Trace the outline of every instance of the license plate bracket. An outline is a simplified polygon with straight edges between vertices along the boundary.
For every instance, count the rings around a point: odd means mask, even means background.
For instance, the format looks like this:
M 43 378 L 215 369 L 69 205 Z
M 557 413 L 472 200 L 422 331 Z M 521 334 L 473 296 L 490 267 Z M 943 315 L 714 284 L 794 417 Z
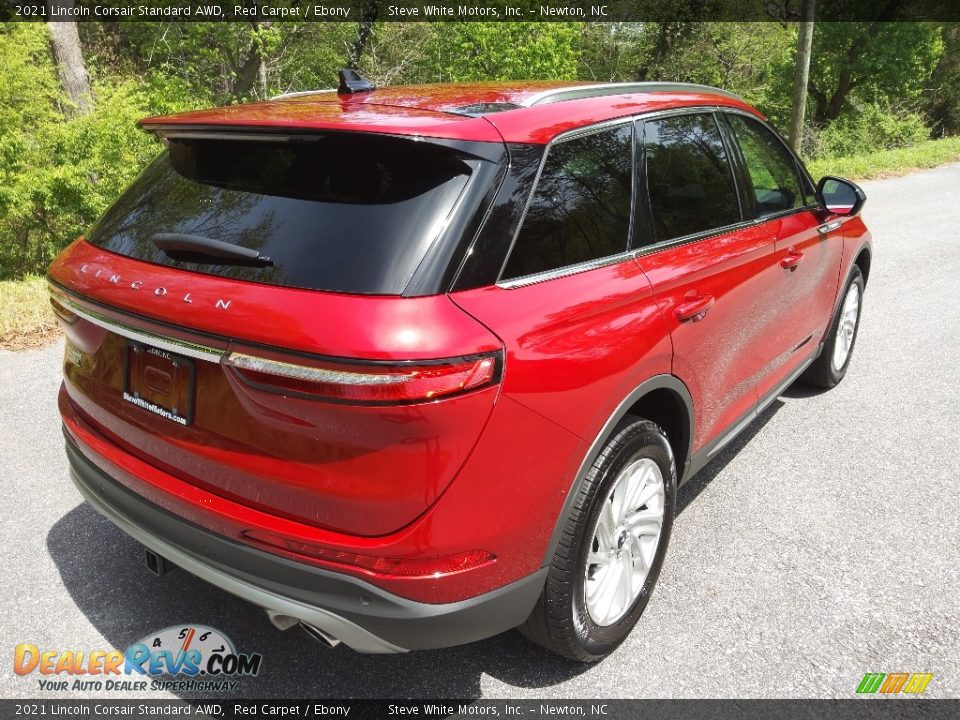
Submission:
M 128 340 L 126 346 L 124 368 L 123 399 L 145 410 L 182 426 L 190 425 L 193 421 L 195 390 L 195 366 L 193 360 L 154 346 Z

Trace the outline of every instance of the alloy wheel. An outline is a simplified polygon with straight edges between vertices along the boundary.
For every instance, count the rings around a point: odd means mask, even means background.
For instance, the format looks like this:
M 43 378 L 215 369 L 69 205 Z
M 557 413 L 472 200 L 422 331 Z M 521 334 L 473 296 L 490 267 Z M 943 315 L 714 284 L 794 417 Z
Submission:
M 659 465 L 650 458 L 640 458 L 627 465 L 618 475 L 602 505 L 594 527 L 592 540 L 586 562 L 584 587 L 586 608 L 593 622 L 600 626 L 613 625 L 627 614 L 642 590 L 657 550 L 664 518 L 665 502 L 665 490 L 663 477 Z
M 849 288 L 842 307 L 840 319 L 837 328 L 832 359 L 832 367 L 835 372 L 839 372 L 845 365 L 851 352 L 855 336 L 860 308 L 860 289 L 856 283 L 852 283 Z

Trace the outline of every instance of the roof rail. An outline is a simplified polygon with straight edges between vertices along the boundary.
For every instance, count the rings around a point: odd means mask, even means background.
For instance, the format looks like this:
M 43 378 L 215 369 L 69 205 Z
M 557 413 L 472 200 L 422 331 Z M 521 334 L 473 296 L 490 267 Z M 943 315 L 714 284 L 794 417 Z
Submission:
M 335 91 L 335 88 L 322 88 L 322 89 L 299 91 L 284 93 L 270 97 L 269 100 L 278 100 L 291 98 L 327 92 L 331 92 Z
M 685 91 L 708 92 L 724 96 L 744 102 L 742 98 L 730 92 L 710 86 L 688 83 L 650 82 L 627 82 L 623 83 L 608 83 L 574 86 L 550 89 L 536 94 L 526 99 L 522 104 L 527 107 L 570 100 L 625 94 L 658 92 Z

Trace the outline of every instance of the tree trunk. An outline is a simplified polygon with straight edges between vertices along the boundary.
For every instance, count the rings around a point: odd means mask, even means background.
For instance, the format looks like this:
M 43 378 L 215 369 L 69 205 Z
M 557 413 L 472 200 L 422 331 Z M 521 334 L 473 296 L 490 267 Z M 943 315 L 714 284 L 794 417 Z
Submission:
M 70 107 L 64 108 L 67 115 L 85 115 L 93 110 L 93 102 L 88 74 L 85 65 L 76 22 L 58 22 L 48 22 L 51 38 L 51 47 L 53 58 L 57 67 L 61 85 L 71 103 Z M 61 0 L 60 5 L 74 8 L 74 0 Z
M 251 44 L 246 56 L 239 64 L 234 64 L 235 75 L 231 89 L 231 94 L 238 100 L 243 99 L 257 86 L 262 98 L 266 98 L 267 84 L 266 63 L 260 51 L 258 42 L 254 40 Z M 261 23 L 254 21 L 253 26 L 255 31 L 265 28 L 269 28 L 272 24 L 272 20 Z
M 789 137 L 791 145 L 795 152 L 799 152 L 801 147 L 805 115 L 814 24 L 815 0 L 804 0 L 801 13 L 801 20 L 799 28 L 795 65 L 793 97 Z
M 358 70 L 360 61 L 369 44 L 373 30 L 373 26 L 379 15 L 380 3 L 375 0 L 366 3 L 361 19 L 357 25 L 357 35 L 348 52 L 347 65 L 350 69 Z

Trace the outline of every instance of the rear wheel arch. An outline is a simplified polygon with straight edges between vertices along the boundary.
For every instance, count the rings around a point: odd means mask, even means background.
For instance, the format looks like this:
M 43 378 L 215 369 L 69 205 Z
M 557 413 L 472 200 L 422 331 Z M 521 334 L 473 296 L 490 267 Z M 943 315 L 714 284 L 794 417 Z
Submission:
M 563 505 L 555 520 L 554 528 L 545 552 L 542 565 L 549 564 L 555 553 L 566 519 L 569 515 L 588 471 L 622 419 L 629 414 L 654 422 L 664 430 L 674 456 L 678 484 L 686 480 L 686 466 L 691 456 L 694 422 L 694 409 L 692 397 L 685 384 L 674 375 L 662 374 L 650 378 L 639 385 L 620 402 L 601 428 L 579 466 L 569 489 Z
M 872 257 L 871 251 L 869 247 L 862 247 L 853 263 L 859 267 L 863 276 L 864 285 L 866 285 L 869 277 Z

